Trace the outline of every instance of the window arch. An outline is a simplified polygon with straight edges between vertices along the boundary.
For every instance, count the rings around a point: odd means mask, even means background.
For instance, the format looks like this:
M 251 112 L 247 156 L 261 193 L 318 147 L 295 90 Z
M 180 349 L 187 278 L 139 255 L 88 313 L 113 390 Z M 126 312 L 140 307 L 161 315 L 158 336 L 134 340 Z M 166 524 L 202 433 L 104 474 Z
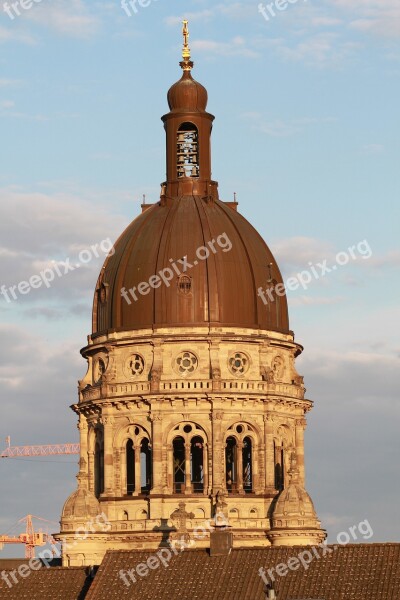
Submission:
M 142 426 L 133 424 L 131 425 L 122 427 L 117 433 L 114 439 L 114 444 L 119 450 L 119 461 L 121 477 L 116 480 L 122 495 L 138 495 L 142 493 L 147 493 L 151 490 L 152 484 L 152 450 L 148 432 Z
M 235 423 L 228 429 L 225 448 L 225 460 L 226 488 L 229 493 L 250 493 L 254 491 L 254 481 L 257 476 L 257 466 L 254 460 L 257 437 L 252 426 L 246 423 Z
M 152 480 L 151 449 L 149 440 L 147 438 L 143 438 L 141 443 L 140 450 L 141 477 L 141 493 L 147 493 L 151 490 Z
M 135 451 L 133 442 L 130 438 L 126 444 L 126 495 L 132 495 L 135 490 Z
M 172 479 L 172 487 L 174 493 L 207 493 L 208 489 L 208 471 L 207 436 L 203 428 L 195 423 L 184 422 L 175 426 L 166 439 L 168 445 L 170 445 L 170 463 L 173 467 L 168 467 L 168 471 Z
M 96 497 L 99 498 L 104 491 L 104 447 L 102 433 L 97 429 L 95 439 L 94 462 L 94 488 Z
M 174 492 L 177 493 L 183 492 L 185 488 L 186 474 L 185 447 L 185 441 L 180 435 L 173 440 L 173 453 L 174 475 Z
M 275 488 L 278 490 L 283 490 L 285 483 L 285 467 L 284 469 L 285 461 L 285 450 L 283 442 L 281 443 L 274 441 L 275 475 Z
M 201 436 L 194 436 L 191 441 L 191 480 L 193 491 L 195 493 L 204 491 L 204 442 Z
M 237 491 L 237 441 L 235 437 L 229 436 L 226 441 L 225 453 L 226 475 L 226 483 L 227 491 L 231 493 Z
M 253 475 L 252 452 L 252 441 L 250 437 L 245 437 L 243 441 L 242 453 L 243 455 L 243 485 L 245 492 L 251 492 L 253 489 Z
M 177 134 L 177 179 L 186 177 L 197 178 L 199 177 L 199 154 L 198 129 L 193 123 L 185 122 L 179 128 Z

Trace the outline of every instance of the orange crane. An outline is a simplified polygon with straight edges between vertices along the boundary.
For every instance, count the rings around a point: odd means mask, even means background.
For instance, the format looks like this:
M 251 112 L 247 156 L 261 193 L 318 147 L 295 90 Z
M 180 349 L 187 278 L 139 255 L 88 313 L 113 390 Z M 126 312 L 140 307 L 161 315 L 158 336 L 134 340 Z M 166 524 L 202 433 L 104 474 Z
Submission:
M 42 445 L 20 446 L 11 446 L 11 439 L 9 435 L 6 439 L 7 446 L 6 449 L 1 452 L 0 458 L 9 458 L 28 457 L 39 456 L 62 455 L 73 455 L 80 454 L 80 444 L 78 443 L 55 444 L 51 445 Z
M 53 537 L 49 534 L 43 533 L 41 529 L 37 532 L 35 531 L 32 519 L 37 519 L 41 521 L 51 522 L 44 519 L 30 515 L 27 516 L 19 520 L 18 523 L 26 522 L 25 532 L 16 536 L 0 535 L 0 550 L 2 550 L 5 544 L 25 544 L 25 558 L 30 559 L 35 558 L 35 547 L 43 546 L 47 543 L 55 543 Z
M 35 557 L 35 547 L 43 546 L 48 543 L 55 544 L 56 542 L 50 534 L 44 533 L 40 530 L 35 532 L 32 519 L 36 519 L 50 523 L 50 521 L 32 515 L 28 515 L 17 522 L 19 523 L 26 521 L 26 527 L 25 532 L 14 536 L 4 535 L 0 535 L 0 552 L 6 544 L 25 544 L 25 558 L 30 559 Z M 11 458 L 58 455 L 73 455 L 80 454 L 80 444 L 73 443 L 46 445 L 16 446 L 11 446 L 11 439 L 9 435 L 6 439 L 7 446 L 5 450 L 1 452 L 0 458 Z

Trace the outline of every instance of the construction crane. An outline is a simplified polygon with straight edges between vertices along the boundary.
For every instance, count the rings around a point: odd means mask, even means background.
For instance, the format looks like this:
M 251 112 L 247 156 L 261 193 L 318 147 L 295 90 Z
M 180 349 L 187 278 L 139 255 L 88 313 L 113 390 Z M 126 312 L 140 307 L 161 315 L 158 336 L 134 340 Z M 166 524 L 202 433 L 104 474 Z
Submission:
M 37 532 L 35 531 L 32 519 L 36 519 L 42 521 L 50 523 L 50 521 L 33 515 L 27 515 L 27 516 L 19 520 L 18 523 L 26 522 L 25 532 L 15 536 L 0 535 L 0 550 L 2 550 L 5 544 L 25 544 L 25 558 L 30 559 L 35 558 L 35 547 L 43 546 L 48 543 L 55 543 L 54 539 L 50 534 L 44 533 L 40 530 Z
M 39 456 L 62 455 L 80 455 L 80 443 L 71 443 L 47 445 L 16 446 L 11 446 L 11 439 L 9 435 L 6 439 L 7 447 L 0 453 L 0 458 L 7 458 L 30 457 Z

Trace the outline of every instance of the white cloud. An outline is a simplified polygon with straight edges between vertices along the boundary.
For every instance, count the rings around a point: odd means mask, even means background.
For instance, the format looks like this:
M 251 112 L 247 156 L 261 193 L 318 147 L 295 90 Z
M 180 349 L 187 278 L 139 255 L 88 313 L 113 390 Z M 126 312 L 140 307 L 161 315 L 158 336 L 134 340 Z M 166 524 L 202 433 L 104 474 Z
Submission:
M 289 304 L 290 307 L 301 306 L 313 306 L 313 307 L 317 306 L 337 304 L 343 301 L 343 297 L 338 296 L 336 297 L 316 297 L 301 295 L 290 299 Z
M 373 34 L 387 38 L 395 38 L 400 36 L 400 5 L 398 0 L 352 0 L 352 3 L 347 0 L 330 0 L 332 6 L 348 13 L 350 19 L 349 26 L 360 31 Z
M 99 207 L 93 197 L 90 202 L 77 196 L 65 193 L 51 194 L 22 192 L 6 189 L 0 189 L 0 204 L 3 208 L 0 223 L 0 237 L 2 244 L 0 251 L 0 283 L 8 287 L 16 285 L 21 281 L 28 281 L 31 276 L 38 274 L 45 268 L 54 268 L 54 261 L 65 261 L 68 257 L 73 265 L 78 264 L 80 251 L 109 238 L 114 242 L 127 223 L 123 217 L 110 214 L 109 210 Z M 93 260 L 61 277 L 57 276 L 49 289 L 45 286 L 32 290 L 25 296 L 19 296 L 17 301 L 25 306 L 30 303 L 40 301 L 46 303 L 43 307 L 53 309 L 53 302 L 61 300 L 63 303 L 93 294 L 93 287 L 106 253 L 98 250 L 99 257 L 93 256 Z M 60 271 L 65 271 L 61 264 Z M 1 297 L 2 304 L 6 301 Z
M 58 33 L 75 37 L 87 38 L 91 37 L 98 32 L 100 25 L 100 21 L 99 17 L 91 12 L 88 7 L 88 3 L 81 0 L 51 0 L 51 2 L 46 2 L 36 5 L 22 15 L 34 23 L 48 28 Z
M 362 146 L 362 149 L 363 153 L 371 155 L 381 154 L 383 153 L 385 149 L 384 145 L 380 144 L 373 143 Z
M 248 47 L 246 40 L 241 36 L 237 36 L 228 42 L 224 42 L 213 40 L 196 40 L 191 44 L 191 48 L 195 51 L 215 56 L 215 57 L 222 56 L 241 56 L 249 58 L 255 58 L 260 55 L 256 52 Z
M 242 114 L 242 117 L 252 121 L 254 129 L 273 137 L 288 137 L 302 132 L 307 126 L 315 124 L 331 123 L 337 120 L 332 117 L 321 118 L 307 117 L 292 119 L 288 121 L 284 121 L 280 119 L 276 119 L 271 121 L 266 121 L 264 115 L 258 112 L 252 111 L 254 112 L 247 112 Z

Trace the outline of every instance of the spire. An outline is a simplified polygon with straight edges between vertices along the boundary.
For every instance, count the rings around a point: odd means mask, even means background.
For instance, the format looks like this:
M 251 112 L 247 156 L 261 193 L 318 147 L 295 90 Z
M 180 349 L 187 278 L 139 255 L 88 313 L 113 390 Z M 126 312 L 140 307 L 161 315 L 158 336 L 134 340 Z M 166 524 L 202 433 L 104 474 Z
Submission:
M 183 37 L 183 44 L 182 55 L 183 61 L 180 62 L 180 65 L 183 71 L 189 71 L 193 68 L 194 64 L 191 60 L 191 53 L 189 45 L 189 36 L 188 21 L 183 19 L 183 27 L 182 31 Z
M 184 19 L 182 28 L 183 42 L 181 67 L 183 72 L 179 81 L 172 85 L 168 92 L 168 104 L 171 111 L 162 117 L 166 131 L 167 145 L 167 175 L 166 182 L 162 186 L 163 196 L 171 198 L 192 195 L 199 196 L 207 201 L 218 198 L 217 182 L 212 180 L 211 169 L 211 136 L 213 117 L 207 110 L 208 93 L 205 87 L 193 79 L 191 72 L 193 65 L 189 43 L 188 21 Z

